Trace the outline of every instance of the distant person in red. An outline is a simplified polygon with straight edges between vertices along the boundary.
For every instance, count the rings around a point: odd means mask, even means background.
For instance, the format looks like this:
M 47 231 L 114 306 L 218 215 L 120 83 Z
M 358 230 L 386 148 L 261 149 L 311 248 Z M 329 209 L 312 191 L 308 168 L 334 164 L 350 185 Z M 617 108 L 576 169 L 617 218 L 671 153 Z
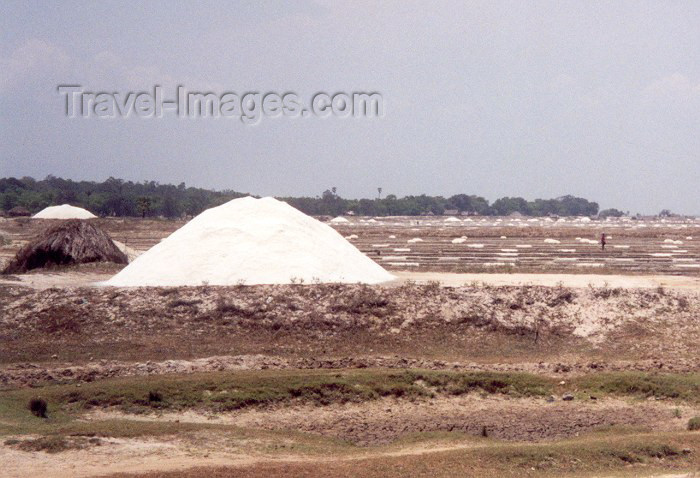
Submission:
M 602 250 L 604 251 L 605 250 L 606 240 L 606 234 L 604 233 L 601 234 L 601 239 L 600 241 Z

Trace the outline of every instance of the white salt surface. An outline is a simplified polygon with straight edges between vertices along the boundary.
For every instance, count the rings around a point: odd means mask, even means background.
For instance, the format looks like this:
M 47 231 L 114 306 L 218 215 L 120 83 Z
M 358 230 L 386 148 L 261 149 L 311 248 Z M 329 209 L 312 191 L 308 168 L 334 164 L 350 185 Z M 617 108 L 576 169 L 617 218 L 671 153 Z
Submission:
M 58 206 L 49 206 L 33 216 L 33 218 L 42 219 L 87 219 L 96 218 L 95 215 L 85 209 L 67 204 L 65 204 Z
M 115 286 L 160 286 L 260 284 L 285 284 L 302 279 L 306 282 L 377 283 L 388 281 L 394 277 L 362 253 L 332 228 L 273 198 L 258 199 L 247 197 L 234 200 L 203 212 L 181 228 L 140 256 L 105 284 Z

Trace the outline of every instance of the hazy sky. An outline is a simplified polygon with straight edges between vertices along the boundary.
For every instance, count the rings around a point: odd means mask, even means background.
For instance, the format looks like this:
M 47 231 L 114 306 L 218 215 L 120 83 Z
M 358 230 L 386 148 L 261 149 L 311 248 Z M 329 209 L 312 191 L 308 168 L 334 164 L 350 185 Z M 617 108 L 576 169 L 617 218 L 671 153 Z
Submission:
M 146 179 L 270 195 L 316 195 L 334 185 L 343 197 L 373 197 L 379 185 L 387 195 L 476 193 L 492 200 L 505 195 L 549 198 L 569 193 L 634 212 L 655 213 L 663 208 L 700 215 L 700 1 L 579 2 L 434 2 L 387 1 L 241 2 L 35 2 L 1 0 L 0 5 L 0 176 L 54 176 L 100 180 L 112 176 L 139 181 Z M 160 83 L 172 97 L 176 83 L 192 88 L 237 92 L 294 92 L 306 98 L 318 92 L 378 91 L 387 105 L 383 119 L 266 118 L 253 127 L 228 119 L 129 118 L 125 119 L 65 118 L 63 99 L 55 89 L 60 84 L 79 84 L 91 91 L 141 91 Z

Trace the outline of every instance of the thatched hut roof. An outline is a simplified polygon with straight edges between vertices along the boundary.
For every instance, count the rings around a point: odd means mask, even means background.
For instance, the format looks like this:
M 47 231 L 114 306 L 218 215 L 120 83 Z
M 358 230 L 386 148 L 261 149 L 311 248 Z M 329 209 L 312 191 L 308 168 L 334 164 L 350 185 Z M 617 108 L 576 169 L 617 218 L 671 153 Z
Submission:
M 6 274 L 19 273 L 34 269 L 56 265 L 64 265 L 97 262 L 112 262 L 120 264 L 127 264 L 128 260 L 106 233 L 88 222 L 79 220 L 69 220 L 48 228 L 33 241 L 22 248 L 5 268 L 2 272 Z
M 13 217 L 30 216 L 31 212 L 25 208 L 20 206 L 15 206 L 17 207 L 14 207 L 8 211 L 8 216 Z

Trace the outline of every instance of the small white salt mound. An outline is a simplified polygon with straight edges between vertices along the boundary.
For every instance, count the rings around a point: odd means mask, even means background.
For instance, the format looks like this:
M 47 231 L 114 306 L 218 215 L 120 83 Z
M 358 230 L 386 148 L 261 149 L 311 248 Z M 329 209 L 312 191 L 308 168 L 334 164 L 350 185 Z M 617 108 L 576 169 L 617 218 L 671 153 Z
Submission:
M 500 239 L 507 239 L 507 237 L 505 236 L 500 236 Z
M 472 248 L 484 248 L 484 244 L 468 244 L 467 247 Z
M 41 211 L 33 216 L 33 218 L 42 219 L 87 219 L 96 218 L 96 216 L 87 210 L 79 207 L 75 207 L 68 204 L 64 204 L 59 206 L 52 206 L 45 208 Z
M 464 243 L 466 240 L 466 238 L 462 237 L 458 238 L 456 238 L 451 241 L 453 244 L 457 244 Z
M 350 240 L 351 239 L 358 239 L 358 236 L 355 234 L 351 234 L 353 235 L 346 236 L 346 239 Z
M 692 236 L 688 236 L 687 235 L 686 240 L 691 240 L 694 238 Z
M 347 223 L 351 222 L 347 219 L 341 216 L 339 216 L 332 219 L 331 218 L 330 222 L 336 224 L 341 224 Z
M 683 244 L 683 241 L 680 240 L 666 239 L 665 238 L 664 243 L 671 244 Z
M 395 235 L 391 235 L 387 237 L 390 239 L 395 239 L 396 237 Z
M 613 247 L 617 249 L 627 249 L 631 247 L 628 245 L 614 245 Z
M 142 252 L 132 248 L 121 242 L 114 240 L 113 239 L 113 243 L 118 247 L 120 251 L 126 255 L 129 262 L 133 262 Z
M 257 199 L 247 196 L 205 211 L 136 259 L 105 284 L 115 286 L 163 286 L 261 284 L 286 284 L 301 280 L 310 283 L 315 281 L 341 283 L 378 283 L 392 280 L 393 276 L 366 256 L 329 226 L 306 215 L 285 203 L 272 198 Z
M 412 238 L 407 241 L 407 243 L 414 243 L 423 242 L 423 239 L 419 238 Z
M 548 238 L 544 240 L 545 243 L 554 244 L 559 244 L 560 242 L 561 241 L 554 239 Z
M 457 222 L 461 222 L 458 218 L 454 217 L 449 217 L 445 219 L 444 222 L 450 222 L 452 223 Z

